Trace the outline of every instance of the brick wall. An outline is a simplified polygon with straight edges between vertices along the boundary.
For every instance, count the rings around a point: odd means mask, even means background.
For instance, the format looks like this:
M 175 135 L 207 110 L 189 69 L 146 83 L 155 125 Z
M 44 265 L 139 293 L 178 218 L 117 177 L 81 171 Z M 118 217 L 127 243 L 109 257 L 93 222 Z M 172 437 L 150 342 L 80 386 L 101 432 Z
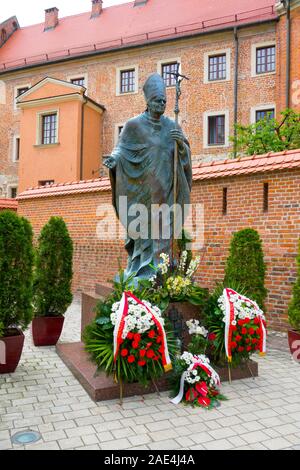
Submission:
M 273 328 L 285 329 L 287 321 L 287 307 L 296 273 L 295 259 L 300 231 L 300 168 L 270 172 L 245 176 L 235 176 L 195 181 L 192 193 L 192 202 L 204 204 L 205 218 L 204 230 L 205 234 L 205 246 L 201 253 L 202 262 L 197 275 L 197 280 L 202 286 L 213 288 L 216 282 L 222 279 L 230 241 L 233 232 L 248 227 L 254 227 L 260 234 L 263 242 L 267 272 L 266 286 L 269 291 L 267 302 L 268 315 Z M 38 193 L 33 193 L 34 197 L 19 200 L 19 214 L 29 217 L 37 237 L 43 226 L 52 215 L 62 216 L 66 221 L 75 245 L 73 292 L 93 291 L 96 282 L 105 282 L 113 277 L 117 271 L 119 257 L 123 266 L 127 265 L 123 242 L 112 239 L 105 241 L 98 240 L 95 232 L 104 212 L 103 203 L 110 207 L 111 195 L 109 191 L 97 190 L 90 192 L 89 183 L 85 183 L 88 191 L 80 194 L 73 191 L 66 195 L 53 197 L 37 197 Z M 269 182 L 269 209 L 267 213 L 263 213 L 263 184 Z M 228 215 L 222 215 L 222 196 L 224 187 L 228 187 Z M 109 224 L 114 224 L 115 218 L 112 211 Z

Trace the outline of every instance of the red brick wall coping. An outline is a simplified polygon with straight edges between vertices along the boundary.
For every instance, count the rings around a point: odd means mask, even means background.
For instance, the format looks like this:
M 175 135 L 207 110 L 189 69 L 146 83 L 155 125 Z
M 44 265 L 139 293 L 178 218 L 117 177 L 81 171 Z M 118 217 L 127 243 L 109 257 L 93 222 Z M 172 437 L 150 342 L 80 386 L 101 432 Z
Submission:
M 284 170 L 296 168 L 300 168 L 300 149 L 275 153 L 270 153 L 263 155 L 257 155 L 235 159 L 230 159 L 223 161 L 216 161 L 209 163 L 201 163 L 193 167 L 193 177 L 194 181 L 203 180 L 244 175 L 249 174 L 261 173 L 279 170 Z M 17 200 L 31 199 L 35 198 L 60 196 L 79 193 L 83 193 L 103 191 L 111 191 L 110 180 L 104 177 L 98 179 L 60 184 L 44 187 L 30 188 L 19 195 Z
M 8 209 L 17 210 L 18 206 L 18 203 L 16 199 L 0 199 L 0 210 Z

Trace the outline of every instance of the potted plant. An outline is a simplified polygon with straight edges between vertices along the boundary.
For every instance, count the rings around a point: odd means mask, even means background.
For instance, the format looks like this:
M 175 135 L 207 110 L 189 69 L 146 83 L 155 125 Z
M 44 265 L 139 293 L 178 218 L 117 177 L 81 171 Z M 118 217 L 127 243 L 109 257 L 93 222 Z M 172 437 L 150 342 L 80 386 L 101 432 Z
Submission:
M 288 316 L 289 322 L 292 328 L 288 330 L 288 338 L 290 350 L 292 355 L 296 352 L 300 350 L 300 239 L 299 241 L 299 249 L 297 259 L 297 278 L 295 283 L 293 287 L 293 293 L 291 301 L 289 307 L 288 312 Z
M 32 245 L 33 234 L 31 226 L 29 222 L 12 211 L 3 211 L 0 215 L 0 344 L 1 348 L 0 361 L 0 374 L 11 373 L 15 371 L 17 367 L 22 353 L 24 342 L 24 335 L 22 330 L 26 329 L 30 323 L 32 318 L 32 273 L 34 258 L 33 246 Z
M 63 219 L 59 217 L 52 217 L 43 228 L 39 237 L 36 258 L 36 266 L 34 280 L 34 318 L 32 324 L 32 333 L 35 346 L 50 346 L 56 344 L 61 334 L 64 322 L 64 315 L 72 300 L 71 284 L 72 278 L 72 267 L 73 245 L 66 225 Z

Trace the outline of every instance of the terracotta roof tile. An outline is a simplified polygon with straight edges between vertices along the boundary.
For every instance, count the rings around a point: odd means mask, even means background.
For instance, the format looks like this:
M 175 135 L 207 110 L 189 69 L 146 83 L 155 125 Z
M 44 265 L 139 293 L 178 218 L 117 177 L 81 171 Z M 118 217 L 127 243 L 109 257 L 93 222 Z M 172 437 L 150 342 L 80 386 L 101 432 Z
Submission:
M 18 203 L 16 199 L 0 199 L 0 209 L 17 209 L 18 205 Z
M 104 8 L 99 18 L 91 20 L 89 12 L 58 19 L 60 24 L 53 30 L 44 32 L 44 23 L 22 28 L 16 31 L 0 50 L 0 71 L 46 61 L 98 51 L 123 47 L 130 45 L 151 42 L 170 37 L 175 37 L 224 28 L 232 25 L 243 24 L 275 19 L 277 16 L 274 11 L 275 0 L 252 0 L 251 4 L 246 0 L 210 0 L 206 2 L 198 0 L 149 0 L 147 4 L 140 7 L 134 7 L 132 2 Z

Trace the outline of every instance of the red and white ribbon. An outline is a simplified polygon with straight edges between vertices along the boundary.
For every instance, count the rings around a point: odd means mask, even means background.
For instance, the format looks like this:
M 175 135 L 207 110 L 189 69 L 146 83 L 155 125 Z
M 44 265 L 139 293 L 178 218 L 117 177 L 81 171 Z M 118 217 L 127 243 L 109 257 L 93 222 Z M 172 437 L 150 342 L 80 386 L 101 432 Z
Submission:
M 125 323 L 125 319 L 128 314 L 129 309 L 128 300 L 130 297 L 136 302 L 143 307 L 150 313 L 159 333 L 162 338 L 162 343 L 161 343 L 163 351 L 162 356 L 162 363 L 166 372 L 172 369 L 172 366 L 169 354 L 166 335 L 162 320 L 155 311 L 151 309 L 144 303 L 130 292 L 124 292 L 121 300 L 119 309 L 117 313 L 117 318 L 115 326 L 113 335 L 114 339 L 114 362 L 116 362 L 122 340 L 122 334 L 124 329 Z
M 236 295 L 242 300 L 251 304 L 252 307 L 258 312 L 260 312 L 256 304 L 250 299 L 244 296 L 229 288 L 224 288 L 223 294 L 225 301 L 225 349 L 228 360 L 230 363 L 232 360 L 232 351 L 231 346 L 233 329 L 232 328 L 232 323 L 235 319 L 235 310 L 234 303 L 231 299 L 231 295 Z M 260 354 L 263 355 L 266 353 L 266 337 L 267 337 L 264 319 L 262 318 L 261 314 L 258 314 L 259 322 L 260 341 L 259 346 Z

